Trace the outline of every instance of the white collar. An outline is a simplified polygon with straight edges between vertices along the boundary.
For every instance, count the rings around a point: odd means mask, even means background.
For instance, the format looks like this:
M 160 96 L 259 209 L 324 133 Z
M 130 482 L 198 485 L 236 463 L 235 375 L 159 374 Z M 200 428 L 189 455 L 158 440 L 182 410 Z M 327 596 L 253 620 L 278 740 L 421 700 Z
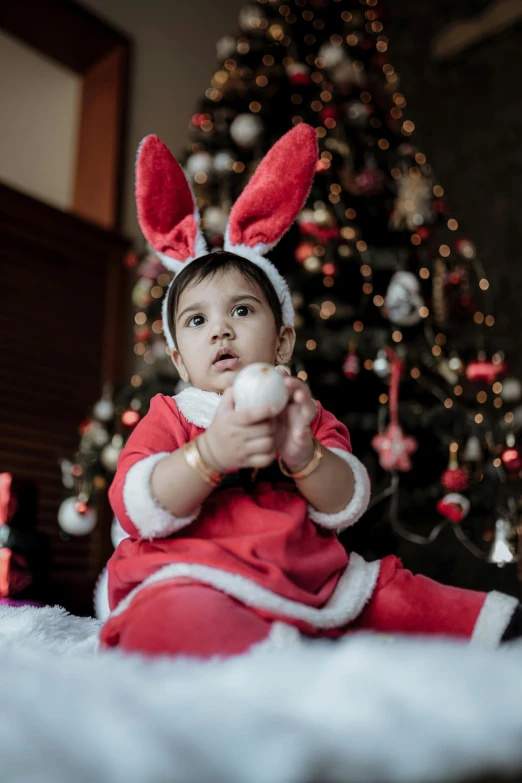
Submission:
M 189 386 L 173 397 L 179 410 L 187 421 L 201 428 L 207 429 L 212 421 L 222 397 L 219 393 L 199 389 L 195 387 Z

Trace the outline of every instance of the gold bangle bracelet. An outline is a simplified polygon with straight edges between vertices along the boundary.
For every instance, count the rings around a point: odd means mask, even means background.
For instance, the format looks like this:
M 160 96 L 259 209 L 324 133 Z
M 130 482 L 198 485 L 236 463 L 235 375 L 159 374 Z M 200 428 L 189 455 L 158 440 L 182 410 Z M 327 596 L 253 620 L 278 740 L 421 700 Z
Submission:
M 197 437 L 182 447 L 183 454 L 187 462 L 192 468 L 198 472 L 205 482 L 215 488 L 221 483 L 223 476 L 224 475 L 210 468 L 204 461 L 199 450 L 197 442 Z
M 300 472 L 293 474 L 286 470 L 281 459 L 279 459 L 279 464 L 282 474 L 295 480 L 299 480 L 304 478 L 311 474 L 318 466 L 324 455 L 324 451 L 322 446 L 318 440 L 314 436 L 314 452 L 312 457 L 308 464 Z

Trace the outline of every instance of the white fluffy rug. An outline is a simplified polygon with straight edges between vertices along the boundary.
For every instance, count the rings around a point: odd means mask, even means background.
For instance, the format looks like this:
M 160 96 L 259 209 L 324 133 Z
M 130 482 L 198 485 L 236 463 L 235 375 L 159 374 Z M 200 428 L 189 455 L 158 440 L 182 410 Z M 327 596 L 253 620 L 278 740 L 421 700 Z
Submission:
M 496 650 L 473 648 L 455 642 L 358 635 L 336 644 L 329 642 L 301 643 L 281 651 L 260 650 L 228 661 L 199 662 L 187 659 L 149 661 L 116 653 L 94 654 L 98 621 L 69 616 L 62 608 L 0 608 L 0 780 L 4 783 L 279 783 L 424 783 L 462 780 L 479 774 L 522 771 L 522 643 L 516 643 Z

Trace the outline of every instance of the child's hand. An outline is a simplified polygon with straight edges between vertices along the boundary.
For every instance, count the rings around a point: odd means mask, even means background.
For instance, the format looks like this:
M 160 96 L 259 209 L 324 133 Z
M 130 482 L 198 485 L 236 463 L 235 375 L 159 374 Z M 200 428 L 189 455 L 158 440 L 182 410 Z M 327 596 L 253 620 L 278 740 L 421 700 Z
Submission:
M 317 414 L 316 406 L 311 396 L 309 388 L 299 379 L 288 376 L 287 371 L 282 367 L 277 367 L 285 376 L 285 384 L 289 392 L 289 401 L 286 407 L 277 417 L 278 449 L 279 456 L 289 471 L 296 474 L 307 465 L 314 453 L 314 442 L 310 426 Z
M 265 405 L 249 410 L 236 411 L 234 407 L 232 387 L 224 391 L 222 399 L 211 424 L 199 440 L 202 457 L 211 467 L 220 472 L 224 472 L 244 467 L 262 468 L 270 465 L 276 457 L 276 434 L 278 425 L 273 406 Z

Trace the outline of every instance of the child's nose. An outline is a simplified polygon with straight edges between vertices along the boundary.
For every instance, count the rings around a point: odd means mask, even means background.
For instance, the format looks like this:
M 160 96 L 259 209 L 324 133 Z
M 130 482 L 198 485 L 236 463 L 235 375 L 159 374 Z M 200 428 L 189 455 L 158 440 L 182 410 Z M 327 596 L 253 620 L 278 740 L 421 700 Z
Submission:
M 216 321 L 216 323 L 212 325 L 211 334 L 212 342 L 226 337 L 230 338 L 233 337 L 233 329 L 231 324 L 224 319 L 222 320 Z

